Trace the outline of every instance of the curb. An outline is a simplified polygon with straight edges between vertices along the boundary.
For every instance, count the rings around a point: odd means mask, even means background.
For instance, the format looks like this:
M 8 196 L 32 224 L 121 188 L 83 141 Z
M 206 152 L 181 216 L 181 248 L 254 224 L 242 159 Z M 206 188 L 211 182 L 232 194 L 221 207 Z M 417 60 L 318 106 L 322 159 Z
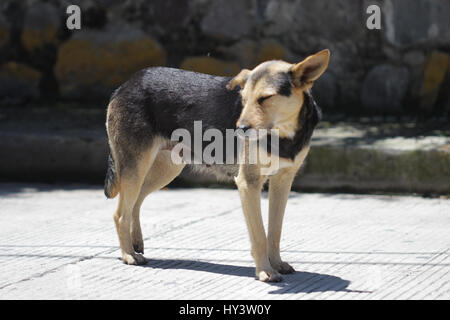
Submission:
M 293 190 L 372 192 L 390 192 L 432 194 L 450 194 L 450 138 L 443 136 L 412 137 L 407 138 L 365 137 L 357 130 L 342 130 L 338 135 L 335 128 L 329 129 L 318 129 L 313 138 L 311 150 L 306 162 L 293 185 Z M 103 181 L 106 167 L 108 149 L 106 136 L 103 130 L 73 130 L 61 133 L 13 132 L 0 132 L 0 176 L 5 180 L 40 181 L 87 181 L 99 183 Z M 215 178 L 206 176 L 200 177 L 185 170 L 178 180 L 181 186 L 215 185 L 219 184 Z

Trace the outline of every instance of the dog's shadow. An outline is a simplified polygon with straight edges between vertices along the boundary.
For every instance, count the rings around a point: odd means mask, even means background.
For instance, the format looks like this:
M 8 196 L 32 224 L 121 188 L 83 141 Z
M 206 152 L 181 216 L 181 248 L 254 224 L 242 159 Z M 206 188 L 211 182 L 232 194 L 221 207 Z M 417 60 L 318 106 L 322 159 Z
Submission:
M 280 282 L 268 283 L 277 289 L 269 292 L 271 294 L 282 294 L 305 293 L 333 291 L 350 292 L 355 291 L 347 289 L 350 282 L 339 277 L 325 274 L 307 272 L 297 271 L 293 274 L 283 275 L 283 280 Z M 143 267 L 158 269 L 180 269 L 207 272 L 215 273 L 223 275 L 228 275 L 252 278 L 255 278 L 254 267 L 239 266 L 222 264 L 191 260 L 167 259 L 149 259 L 147 263 Z

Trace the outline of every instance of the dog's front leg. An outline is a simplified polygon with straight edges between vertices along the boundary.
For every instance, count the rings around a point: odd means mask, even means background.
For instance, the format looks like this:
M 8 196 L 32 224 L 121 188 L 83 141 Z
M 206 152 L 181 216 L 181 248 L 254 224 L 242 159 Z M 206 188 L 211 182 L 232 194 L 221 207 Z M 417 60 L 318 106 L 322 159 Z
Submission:
M 241 164 L 238 175 L 235 179 L 239 192 L 243 210 L 251 242 L 251 252 L 255 262 L 256 268 L 256 276 L 259 280 L 272 282 L 281 281 L 281 277 L 279 273 L 271 267 L 267 253 L 267 241 L 261 214 L 260 201 L 260 197 L 261 189 L 266 179 L 260 176 L 259 166 Z
M 283 219 L 287 202 L 292 184 L 296 174 L 303 163 L 309 151 L 309 146 L 305 146 L 301 152 L 296 157 L 292 166 L 280 169 L 276 174 L 270 177 L 269 188 L 269 220 L 267 241 L 268 243 L 268 254 L 271 265 L 274 269 L 283 274 L 291 273 L 296 271 L 287 263 L 283 262 L 280 256 L 280 243 Z
M 268 242 L 268 253 L 270 264 L 274 269 L 283 274 L 292 273 L 296 271 L 287 263 L 282 261 L 280 255 L 280 242 L 284 213 L 293 180 L 297 170 L 290 168 L 281 169 L 276 175 L 270 177 L 269 184 L 269 209 Z

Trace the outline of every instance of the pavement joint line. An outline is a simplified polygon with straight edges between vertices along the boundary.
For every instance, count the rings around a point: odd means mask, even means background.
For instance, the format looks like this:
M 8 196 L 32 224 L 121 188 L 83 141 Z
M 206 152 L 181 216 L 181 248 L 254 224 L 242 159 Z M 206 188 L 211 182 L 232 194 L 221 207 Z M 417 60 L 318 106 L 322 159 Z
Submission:
M 328 272 L 328 270 L 333 270 L 332 274 L 336 274 L 338 273 L 347 267 L 347 266 L 352 265 L 351 263 L 345 264 L 330 263 L 328 266 L 324 265 L 322 267 L 323 269 L 319 272 Z M 314 284 L 318 282 L 316 281 L 311 283 L 311 279 L 307 285 L 306 285 L 305 289 L 310 287 L 315 285 Z M 354 290 L 346 289 L 347 290 L 342 290 L 343 292 L 347 292 L 351 291 L 360 293 L 362 291 L 358 290 Z M 320 276 L 319 280 L 323 278 L 324 274 L 319 273 L 318 269 L 316 276 L 315 274 L 315 277 Z M 307 295 L 309 293 L 314 289 L 314 287 L 308 291 L 303 292 L 303 296 Z M 302 283 L 297 286 L 297 288 L 301 288 L 305 283 Z M 351 284 L 351 282 L 350 281 L 347 285 L 347 286 Z M 345 280 L 347 279 L 343 279 L 341 280 Z
M 339 261 L 305 261 L 289 260 L 289 263 L 296 264 L 322 265 L 321 264 L 332 266 L 360 265 L 375 265 L 380 266 L 384 265 L 397 266 L 397 265 L 404 266 L 414 266 L 421 267 L 425 266 L 436 267 L 450 267 L 450 264 L 442 264 L 438 263 L 434 264 L 412 263 L 394 262 L 377 262 L 379 261 L 371 262 L 359 262 L 351 261 L 347 262 Z M 232 262 L 247 263 L 252 262 L 252 260 L 232 259 L 199 259 L 199 261 L 210 262 Z M 221 251 L 219 248 L 217 251 Z M 150 259 L 151 260 L 155 258 Z
M 154 234 L 145 238 L 143 238 L 143 241 L 151 240 L 152 239 L 163 236 L 173 231 L 183 229 L 191 225 L 207 220 L 216 218 L 230 213 L 237 209 L 241 208 L 239 207 L 234 207 L 236 208 L 229 209 L 222 212 L 218 214 L 211 216 L 199 218 L 199 219 L 187 222 L 178 226 L 175 226 L 168 230 L 162 231 L 160 233 Z
M 442 283 L 436 290 L 438 293 L 442 287 L 443 288 L 448 285 L 449 285 L 450 281 L 449 281 Z M 450 290 L 447 291 L 443 293 L 449 293 L 450 291 Z M 450 286 L 449 287 L 450 289 Z
M 281 250 L 281 252 L 288 253 L 293 253 L 316 254 L 335 254 L 344 255 L 348 254 L 365 255 L 435 255 L 443 253 L 441 252 L 398 252 L 366 251 L 368 252 L 361 251 L 357 252 L 349 251 L 322 251 L 300 250 Z M 219 249 L 211 248 L 189 248 L 181 247 L 183 248 L 167 247 L 145 247 L 149 249 L 168 250 L 175 250 L 198 251 L 215 251 L 217 250 L 231 252 L 245 252 L 249 250 L 243 249 L 227 249 L 223 248 Z
M 392 264 L 392 268 L 389 269 L 391 273 L 391 275 L 402 270 L 403 267 L 406 266 L 410 265 L 416 268 L 413 269 L 417 269 L 421 266 L 425 266 L 428 263 L 433 260 L 435 256 L 439 255 L 443 251 L 439 251 L 434 254 L 425 262 L 413 264 L 403 262 L 407 259 L 407 256 L 405 256 L 399 261 L 395 264 Z M 362 298 L 364 299 L 373 299 L 378 295 L 384 294 L 387 290 L 375 290 L 379 292 L 373 292 L 373 296 L 368 296 Z M 398 277 L 396 277 L 391 280 L 395 282 L 393 283 L 398 283 L 399 279 Z M 389 286 L 392 287 L 391 283 L 390 281 Z M 408 268 L 408 272 L 412 271 Z M 438 266 L 441 264 L 435 264 Z M 449 265 L 445 265 L 444 267 L 448 266 Z M 405 277 L 401 278 L 400 279 L 404 279 Z M 418 229 L 416 227 L 414 230 Z
M 427 267 L 427 266 L 434 267 L 428 263 L 432 261 L 443 255 L 445 255 L 448 250 L 448 249 L 445 250 L 441 251 L 440 253 L 433 256 L 425 262 L 423 263 L 417 264 L 413 270 L 408 270 L 407 274 L 401 277 L 397 277 L 393 283 L 390 283 L 390 291 L 380 292 L 381 297 L 378 298 L 383 299 L 384 299 L 391 294 L 397 290 L 397 288 L 396 288 L 404 279 L 409 277 L 409 273 L 416 271 L 414 270 L 419 270 L 419 267 Z M 414 275 L 416 276 L 411 277 L 409 281 L 411 283 L 412 279 L 416 279 L 418 275 Z
M 406 299 L 414 299 L 411 297 L 418 296 L 419 296 L 420 293 L 423 293 L 424 290 L 418 289 L 419 291 L 416 290 L 415 292 L 411 291 L 409 296 L 406 297 Z M 449 282 L 443 282 L 439 287 L 434 290 L 438 292 Z M 404 291 L 397 296 L 397 297 L 401 297 L 400 296 L 405 294 L 406 292 Z M 443 270 L 446 267 L 441 267 L 440 269 L 439 267 L 439 271 Z M 435 274 L 432 274 L 428 276 L 427 280 L 432 276 Z M 426 272 L 424 272 L 420 275 L 422 275 Z
M 69 265 L 76 265 L 76 264 L 87 260 L 91 260 L 101 255 L 113 253 L 115 251 L 121 249 L 117 247 L 108 247 L 108 249 L 92 255 L 80 258 L 78 260 L 63 264 L 51 269 L 45 271 L 41 273 L 31 275 L 30 277 L 24 278 L 14 282 L 8 283 L 0 287 L 0 290 L 4 289 L 13 285 L 24 282 L 29 281 L 46 276 L 46 275 L 57 271 Z M 179 226 L 174 227 L 170 229 L 144 239 L 144 241 L 152 238 L 161 236 L 171 232 L 202 221 L 219 217 L 228 214 L 241 207 L 234 207 L 236 208 L 229 209 L 213 216 L 205 217 L 192 221 L 186 223 Z
M 448 300 L 449 300 L 450 293 L 450 289 L 444 292 L 441 292 L 437 297 L 436 295 L 436 299 L 440 299 L 442 297 L 446 297 L 443 299 Z M 444 283 L 446 284 L 450 283 L 448 282 Z
M 340 292 L 349 293 L 349 292 L 361 294 L 369 294 L 373 293 L 373 290 L 364 290 L 348 289 L 348 287 L 351 283 L 351 281 L 344 279 L 341 278 L 336 276 L 336 279 L 332 280 L 335 282 L 331 282 L 324 286 L 323 287 L 317 286 L 318 283 L 316 282 L 316 287 L 314 287 L 307 292 L 308 293 L 316 289 L 321 289 L 321 291 L 326 292 L 333 291 L 329 295 L 333 293 Z M 343 282 L 338 280 L 340 279 L 346 281 L 348 281 L 348 283 L 340 283 Z M 318 291 L 314 291 L 318 296 L 319 291 L 317 290 Z M 338 271 L 342 271 L 343 268 L 339 268 Z M 336 286 L 337 283 L 340 286 Z M 336 290 L 331 290 L 334 289 Z
M 432 268 L 436 266 L 440 266 L 439 264 L 433 265 L 427 262 L 419 266 L 425 267 L 429 267 L 426 270 L 418 271 L 418 273 L 412 277 L 411 277 L 409 282 L 411 282 L 413 281 L 427 272 Z M 447 249 L 445 250 L 439 254 L 436 255 L 428 260 L 429 261 L 435 260 L 439 258 L 440 257 L 448 255 L 448 250 L 450 249 Z M 392 290 L 384 296 L 383 295 L 382 299 L 386 297 L 386 295 L 392 294 Z M 447 264 L 442 267 L 449 266 L 450 266 L 449 264 Z M 403 290 L 400 294 L 400 295 L 404 293 L 404 291 Z M 401 278 L 405 278 L 405 275 L 404 277 Z
M 334 262 L 334 263 L 330 262 L 327 270 L 331 269 L 334 270 L 334 274 L 342 271 L 347 267 L 353 265 L 375 265 L 377 266 L 381 264 L 381 265 L 384 263 L 377 262 L 373 260 L 364 262 L 359 262 L 357 261 L 358 257 L 355 253 L 352 256 L 348 258 L 351 261 L 348 263 L 341 263 L 338 261 Z M 405 257 L 402 259 L 404 260 L 407 258 Z M 358 290 L 354 291 L 358 293 Z M 343 293 L 339 296 L 341 296 L 345 293 Z M 320 262 L 316 264 L 321 264 Z M 374 291 L 370 292 L 373 293 L 373 292 Z M 330 295 L 329 293 L 328 296 Z
M 76 261 L 71 261 L 73 262 L 63 264 L 51 269 L 45 271 L 41 273 L 34 274 L 26 278 L 21 279 L 17 281 L 9 283 L 0 287 L 0 290 L 4 289 L 8 287 L 16 284 L 25 282 L 40 278 L 46 276 L 46 275 L 57 271 L 60 269 L 69 265 L 74 265 L 80 262 L 91 259 L 92 257 L 90 256 L 88 257 L 79 259 Z
M 296 292 L 300 290 L 298 289 L 302 289 L 302 296 L 312 292 L 313 289 L 314 291 L 314 285 L 318 283 L 321 279 L 323 279 L 327 277 L 327 275 L 322 273 L 319 273 L 319 269 L 316 273 L 314 273 L 303 282 L 300 283 L 296 285 L 291 288 L 291 291 Z M 320 272 L 325 272 L 322 270 L 320 270 Z

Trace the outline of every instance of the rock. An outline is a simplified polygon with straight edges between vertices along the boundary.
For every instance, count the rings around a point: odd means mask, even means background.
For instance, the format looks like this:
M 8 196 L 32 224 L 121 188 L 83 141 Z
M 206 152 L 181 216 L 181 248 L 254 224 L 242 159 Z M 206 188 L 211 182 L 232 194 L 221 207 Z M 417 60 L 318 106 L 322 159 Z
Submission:
M 437 99 L 446 74 L 449 69 L 450 61 L 450 56 L 445 53 L 436 51 L 431 53 L 427 60 L 424 72 L 424 76 L 423 81 L 420 92 L 420 107 L 425 110 L 432 111 L 434 105 Z
M 270 0 L 255 0 L 254 5 L 255 3 L 255 14 L 258 19 L 262 22 L 265 22 L 266 20 L 266 12 L 268 5 L 270 2 Z
M 170 30 L 185 26 L 184 25 L 187 20 L 188 16 L 186 13 L 189 11 L 189 0 L 178 0 L 174 1 L 162 0 L 152 0 L 149 4 L 149 19 L 154 23 L 158 25 L 166 30 L 169 28 Z
M 252 69 L 253 67 L 257 65 L 256 56 L 257 56 L 258 44 L 256 41 L 248 39 L 244 39 L 237 42 L 230 46 L 225 46 L 218 48 L 224 55 L 237 62 L 238 62 L 241 67 L 246 68 Z
M 336 108 L 337 86 L 335 77 L 332 73 L 328 71 L 323 74 L 314 84 L 312 89 L 313 95 L 319 106 L 325 110 L 335 110 Z
M 221 38 L 238 39 L 250 33 L 253 19 L 249 12 L 252 8 L 252 1 L 248 0 L 218 0 L 212 2 L 209 11 L 203 19 L 201 23 L 201 27 L 203 32 L 208 35 Z
M 256 63 L 259 64 L 265 61 L 272 60 L 287 60 L 289 55 L 286 48 L 276 40 L 275 40 L 264 41 L 261 47 L 258 51 L 256 58 Z
M 447 118 L 447 119 L 450 118 L 450 97 L 448 98 L 447 99 L 447 100 L 444 105 L 443 110 L 444 111 Z
M 8 106 L 22 104 L 39 97 L 39 86 L 41 78 L 41 73 L 38 71 L 24 64 L 13 62 L 4 63 L 0 68 L 0 106 Z
M 135 72 L 146 67 L 165 65 L 165 51 L 158 43 L 147 36 L 139 29 L 126 25 L 115 25 L 109 27 L 104 31 L 96 31 L 84 29 L 74 34 L 74 36 L 59 47 L 57 62 L 54 71 L 60 87 L 60 92 L 63 97 L 70 98 L 103 98 L 110 95 L 112 91 L 125 81 Z
M 221 60 L 215 58 L 207 57 L 188 57 L 181 64 L 180 68 L 187 70 L 203 73 L 221 76 L 233 76 L 237 74 L 241 69 L 238 64 Z
M 286 1 L 282 1 L 270 0 L 265 6 L 263 15 L 267 23 L 263 31 L 266 35 L 273 36 L 277 36 L 285 33 L 295 28 L 294 23 L 295 16 L 298 2 Z M 284 19 L 279 19 L 280 15 Z
M 61 22 L 60 14 L 57 9 L 48 3 L 37 2 L 28 8 L 25 16 L 24 25 L 21 37 L 23 45 L 28 51 L 41 48 L 48 44 L 57 44 L 57 35 Z
M 242 68 L 253 68 L 264 61 L 273 60 L 282 60 L 294 62 L 292 58 L 293 56 L 291 52 L 278 41 L 270 39 L 259 42 L 251 40 L 245 39 L 236 43 L 229 47 L 222 47 L 218 49 L 233 60 L 237 61 Z
M 449 22 L 450 12 L 450 7 L 447 0 L 436 0 L 432 1 L 426 0 L 417 0 L 413 1 L 405 0 L 386 0 L 382 9 L 384 14 L 385 26 L 384 30 L 386 37 L 391 43 L 399 46 L 416 44 L 425 41 L 433 41 L 439 43 L 448 43 L 450 40 L 450 26 Z
M 411 67 L 415 67 L 422 66 L 424 63 L 426 58 L 424 53 L 422 51 L 416 50 L 412 50 L 414 51 L 407 52 L 403 57 L 403 61 Z
M 9 31 L 10 27 L 9 24 L 3 14 L 0 11 L 0 48 L 5 46 L 8 43 L 9 39 Z
M 435 114 L 439 116 L 444 118 L 448 123 L 448 119 L 450 119 L 450 72 L 447 72 L 446 78 L 441 86 L 439 95 L 435 104 L 433 111 L 435 111 Z M 449 148 L 450 150 L 450 146 L 449 144 Z
M 365 32 L 365 20 L 363 20 L 360 9 L 355 9 L 354 1 L 343 0 L 333 1 L 278 1 L 272 0 L 267 6 L 266 12 L 268 21 L 267 29 L 263 29 L 264 34 L 273 36 L 277 35 L 283 38 L 283 43 L 289 43 L 293 51 L 306 54 L 314 50 L 319 50 L 326 46 L 350 39 L 354 42 Z
M 339 101 L 333 102 L 334 108 L 338 107 L 345 111 L 360 105 L 360 89 L 368 61 L 374 55 L 383 56 L 379 53 L 381 40 L 375 34 L 380 32 L 376 31 L 369 36 L 365 25 L 367 15 L 361 10 L 362 4 L 355 5 L 354 1 L 345 0 L 325 1 L 281 1 L 271 0 L 267 5 L 265 12 L 267 22 L 262 30 L 263 36 L 275 38 L 291 50 L 304 58 L 309 55 L 324 49 L 331 49 L 331 57 L 329 68 L 336 77 L 340 87 Z M 379 60 L 374 60 L 369 64 L 377 64 Z
M 399 113 L 402 109 L 402 103 L 408 90 L 409 80 L 409 73 L 407 68 L 384 64 L 374 67 L 369 73 L 364 81 L 361 93 L 361 101 L 364 107 L 374 113 L 382 113 L 386 112 L 391 113 Z
M 100 2 L 93 0 L 71 0 L 64 6 L 63 4 L 63 10 L 65 11 L 68 5 L 74 4 L 79 6 L 81 10 L 81 28 L 100 29 L 104 28 L 108 20 L 107 13 L 108 11 L 112 10 L 112 6 L 114 5 L 114 1 L 105 0 Z M 122 21 L 119 17 L 118 21 Z

